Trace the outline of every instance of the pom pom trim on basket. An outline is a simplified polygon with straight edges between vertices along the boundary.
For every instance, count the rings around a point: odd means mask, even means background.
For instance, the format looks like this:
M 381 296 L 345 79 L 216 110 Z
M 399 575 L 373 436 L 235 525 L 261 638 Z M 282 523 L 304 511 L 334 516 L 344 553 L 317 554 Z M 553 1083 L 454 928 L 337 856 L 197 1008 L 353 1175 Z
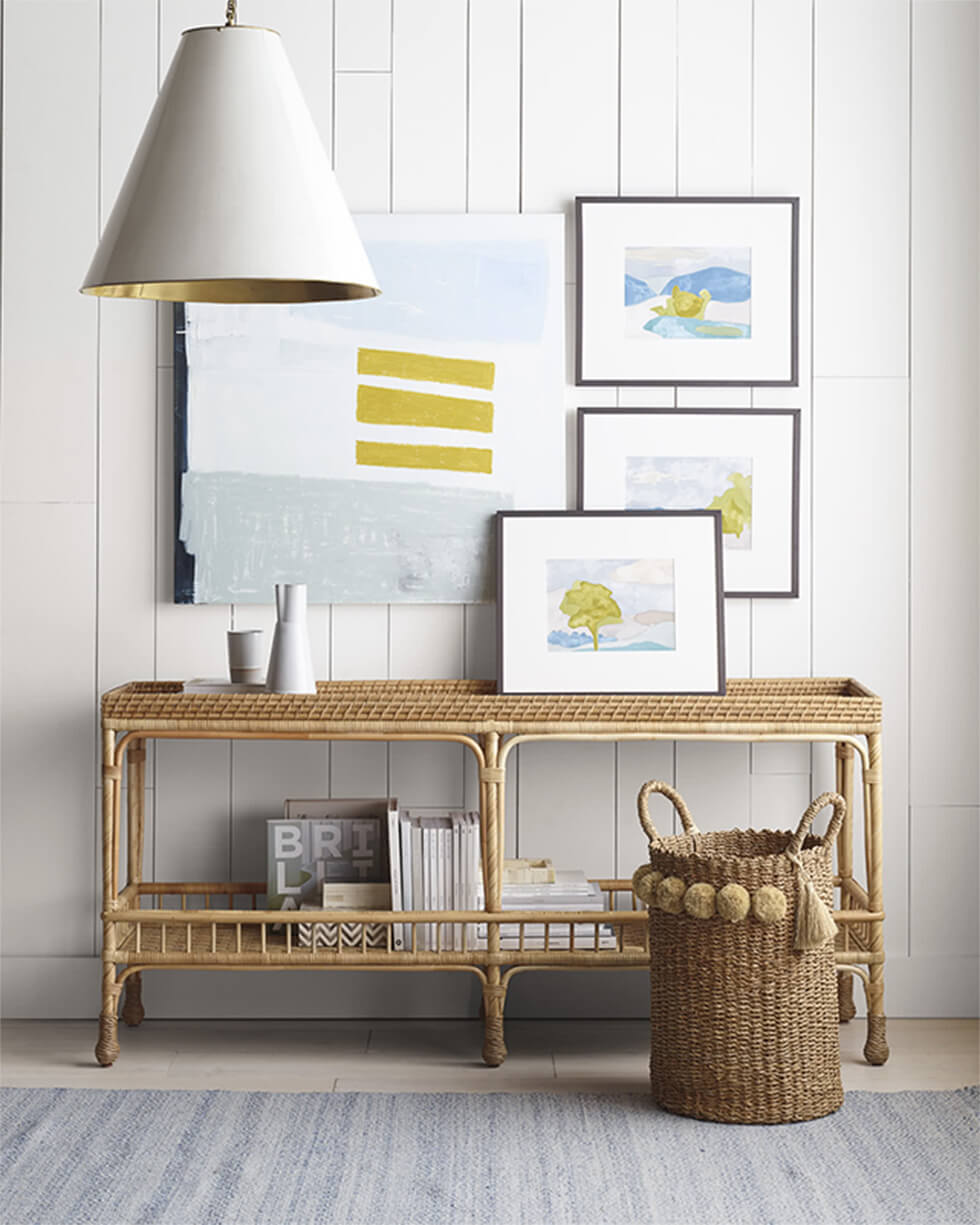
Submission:
M 648 865 L 640 865 L 633 874 L 633 888 L 638 898 L 648 906 L 676 916 L 684 915 L 698 919 L 721 918 L 729 922 L 740 922 L 750 915 L 763 924 L 777 923 L 785 918 L 788 912 L 788 903 L 785 893 L 774 886 L 765 885 L 751 893 L 735 881 L 719 889 L 706 882 L 696 882 L 688 887 L 683 880 L 675 876 L 665 878 Z

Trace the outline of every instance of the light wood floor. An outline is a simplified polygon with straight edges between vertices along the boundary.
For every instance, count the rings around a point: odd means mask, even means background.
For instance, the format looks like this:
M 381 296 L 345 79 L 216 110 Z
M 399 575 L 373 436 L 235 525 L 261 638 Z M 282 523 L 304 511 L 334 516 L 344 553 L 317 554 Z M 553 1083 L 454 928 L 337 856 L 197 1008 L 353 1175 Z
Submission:
M 11 1021 L 0 1030 L 0 1080 L 4 1085 L 107 1088 L 264 1090 L 268 1091 L 643 1092 L 647 1090 L 648 1025 L 643 1021 L 510 1021 L 505 1027 L 510 1056 L 500 1069 L 487 1069 L 480 1060 L 481 1028 L 477 1021 L 146 1021 L 136 1030 L 120 1025 L 121 1054 L 111 1070 L 97 1067 L 93 1053 L 97 1024 L 86 1021 Z M 889 1022 L 890 1061 L 877 1069 L 863 1062 L 864 1021 L 858 1019 L 841 1027 L 844 1090 L 949 1089 L 979 1082 L 977 1020 L 894 1020 Z

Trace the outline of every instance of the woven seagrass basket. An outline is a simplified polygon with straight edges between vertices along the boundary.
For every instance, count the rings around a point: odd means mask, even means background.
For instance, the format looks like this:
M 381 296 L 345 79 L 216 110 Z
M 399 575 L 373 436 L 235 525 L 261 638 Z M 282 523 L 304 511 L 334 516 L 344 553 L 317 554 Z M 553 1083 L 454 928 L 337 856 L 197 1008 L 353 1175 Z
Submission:
M 772 1124 L 813 1119 L 837 1110 L 842 1103 L 834 942 L 829 911 L 832 904 L 832 847 L 846 812 L 843 798 L 829 793 L 812 802 L 794 832 L 742 830 L 699 833 L 681 796 L 666 783 L 654 781 L 645 784 L 637 797 L 640 820 L 649 839 L 649 861 L 633 876 L 638 895 L 648 903 L 651 957 L 651 1083 L 654 1100 L 668 1111 L 720 1122 Z M 672 801 L 686 833 L 662 838 L 649 817 L 648 796 L 657 791 Z M 824 927 L 818 947 L 796 948 L 806 938 L 796 927 L 801 902 L 820 911 Z M 823 838 L 807 835 L 815 815 L 829 803 L 835 811 Z M 819 902 L 806 885 L 811 881 Z

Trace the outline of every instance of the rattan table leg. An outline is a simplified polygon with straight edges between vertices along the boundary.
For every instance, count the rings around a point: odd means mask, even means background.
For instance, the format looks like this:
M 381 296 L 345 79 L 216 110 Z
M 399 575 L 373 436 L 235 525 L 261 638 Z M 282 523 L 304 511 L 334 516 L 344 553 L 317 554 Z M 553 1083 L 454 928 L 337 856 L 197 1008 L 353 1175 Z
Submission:
M 484 1028 L 483 1060 L 490 1067 L 500 1066 L 507 1057 L 503 1023 L 506 994 L 507 989 L 500 981 L 500 966 L 491 966 L 487 968 L 488 982 L 483 988 Z
M 96 1059 L 101 1066 L 107 1067 L 112 1065 L 120 1053 L 118 1038 L 118 1002 L 121 989 L 115 979 L 115 965 L 111 962 L 103 962 L 103 973 L 102 1009 L 99 1020 L 99 1035 L 95 1049 Z
M 836 790 L 845 800 L 847 812 L 838 837 L 836 849 L 838 866 L 838 875 L 841 879 L 840 894 L 840 909 L 850 909 L 852 904 L 848 887 L 853 874 L 854 747 L 846 742 L 839 742 L 836 746 Z M 838 972 L 838 1013 L 840 1022 L 845 1023 L 851 1020 L 856 1014 L 853 996 L 853 977 L 850 973 Z M 843 924 L 838 947 L 846 951 L 851 944 L 850 926 Z
M 129 975 L 125 980 L 122 1013 L 122 1019 L 128 1027 L 136 1027 L 140 1025 L 145 1015 L 141 995 L 141 973 L 137 971 Z
M 882 764 L 881 737 L 879 733 L 871 733 L 868 737 L 869 763 L 866 779 L 867 802 L 869 810 L 866 814 L 866 848 L 869 906 L 872 911 L 883 911 L 883 873 L 882 858 L 883 824 Z M 880 955 L 880 960 L 870 965 L 867 988 L 868 1024 L 864 1055 L 871 1065 L 883 1065 L 889 1057 L 889 1049 L 886 1038 L 886 1020 L 884 1012 L 884 943 L 883 922 L 877 921 L 869 924 L 869 948 L 872 953 Z

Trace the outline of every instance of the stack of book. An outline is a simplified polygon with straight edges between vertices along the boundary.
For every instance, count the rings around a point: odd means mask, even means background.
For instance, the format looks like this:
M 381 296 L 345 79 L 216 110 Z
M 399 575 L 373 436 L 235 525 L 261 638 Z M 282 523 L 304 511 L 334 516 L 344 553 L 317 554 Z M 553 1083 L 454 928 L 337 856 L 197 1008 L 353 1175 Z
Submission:
M 394 900 L 394 910 L 474 910 L 482 891 L 482 878 L 479 815 L 473 812 L 429 809 L 410 809 L 399 813 L 401 876 L 399 900 Z M 416 950 L 447 951 L 464 949 L 464 931 L 466 925 L 466 948 L 475 946 L 475 924 L 416 924 Z M 412 949 L 412 925 L 404 924 L 397 947 Z
M 601 914 L 607 907 L 606 899 L 596 882 L 588 880 L 581 870 L 555 870 L 553 883 L 505 883 L 502 887 L 502 910 L 554 912 L 585 912 Z M 596 924 L 591 922 L 571 924 L 549 921 L 548 948 L 554 950 L 569 949 L 571 945 L 569 930 L 573 926 L 575 947 L 582 949 L 611 949 L 616 947 L 615 934 L 610 924 L 598 924 L 598 946 L 596 946 Z M 524 950 L 543 950 L 545 946 L 545 923 L 524 923 Z M 519 924 L 501 924 L 501 948 L 507 950 L 521 948 Z M 481 923 L 478 934 L 479 947 L 486 947 L 486 925 Z

